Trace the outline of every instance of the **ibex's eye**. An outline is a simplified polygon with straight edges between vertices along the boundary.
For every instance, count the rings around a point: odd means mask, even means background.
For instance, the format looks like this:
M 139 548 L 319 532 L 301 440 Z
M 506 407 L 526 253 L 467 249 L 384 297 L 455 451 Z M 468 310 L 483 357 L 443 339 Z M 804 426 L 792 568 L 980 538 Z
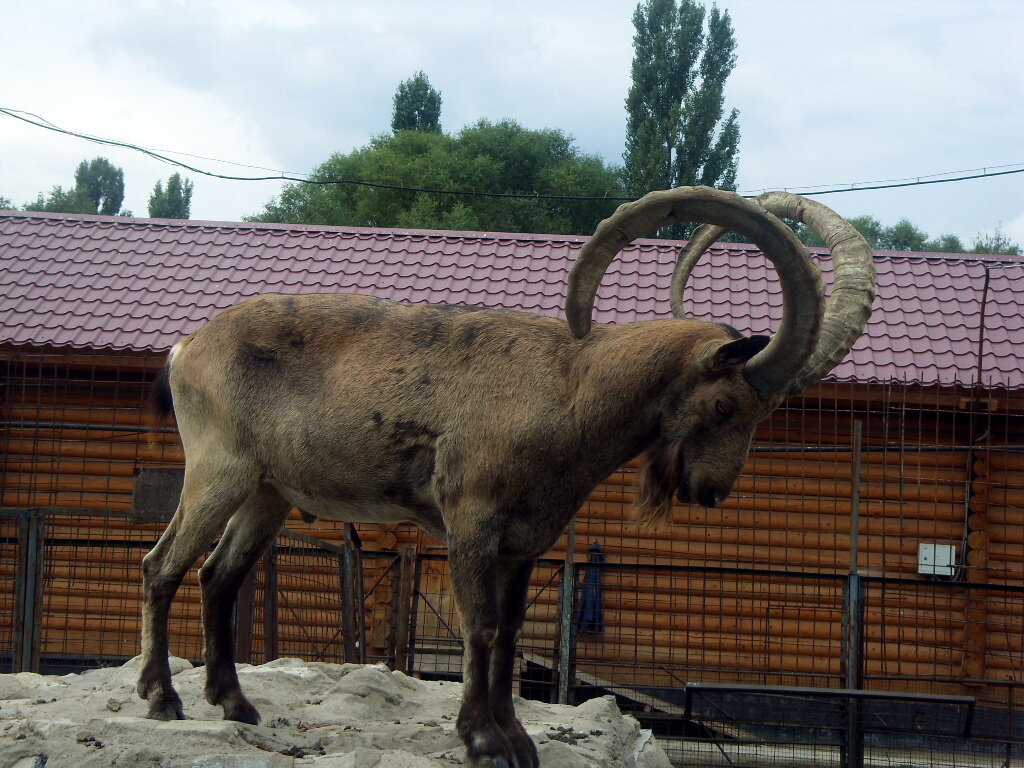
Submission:
M 723 416 L 727 416 L 731 415 L 732 411 L 731 407 L 728 404 L 721 400 L 716 400 L 715 405 L 716 411 Z

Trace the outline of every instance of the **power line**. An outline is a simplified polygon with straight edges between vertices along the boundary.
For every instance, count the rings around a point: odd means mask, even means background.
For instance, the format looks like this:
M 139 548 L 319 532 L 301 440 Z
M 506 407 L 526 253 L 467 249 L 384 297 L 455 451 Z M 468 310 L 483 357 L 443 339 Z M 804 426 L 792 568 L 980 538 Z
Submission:
M 556 195 L 536 193 L 517 193 L 470 190 L 456 190 L 414 187 L 404 185 L 351 179 L 312 179 L 302 176 L 281 172 L 271 176 L 238 176 L 221 174 L 201 169 L 138 145 L 77 132 L 57 127 L 37 115 L 7 108 L 0 107 L 0 113 L 43 129 L 79 138 L 98 144 L 135 150 L 162 162 L 213 178 L 238 181 L 284 181 L 320 185 L 350 185 L 409 192 L 483 197 L 588 201 L 632 201 L 632 197 L 571 195 Z M 21 115 L 28 114 L 40 119 L 37 121 Z
M 839 184 L 803 185 L 792 185 L 780 188 L 786 191 L 801 190 L 810 190 L 835 188 L 841 190 L 856 191 L 860 189 L 870 188 L 866 185 L 885 185 L 935 179 L 957 175 L 980 173 L 981 176 L 999 174 L 989 174 L 988 171 L 999 171 L 1010 168 L 1017 168 L 1024 166 L 1024 162 L 998 165 L 913 176 L 890 179 L 885 179 L 851 183 L 847 185 Z M 765 188 L 758 190 L 748 190 L 742 194 L 756 195 L 770 191 L 774 189 Z M 978 176 L 970 176 L 966 178 L 975 178 Z M 810 194 L 808 191 L 801 194 Z
M 236 181 L 281 181 L 319 185 L 348 185 L 408 192 L 478 197 L 612 202 L 633 201 L 633 197 L 614 196 L 560 195 L 536 193 L 461 190 L 415 187 L 398 184 L 351 179 L 312 179 L 305 175 L 170 150 L 157 150 L 130 143 L 64 129 L 34 113 L 0 106 L 0 113 L 40 128 L 103 145 L 134 150 L 160 161 L 208 177 Z M 889 189 L 957 182 L 1024 173 L 1024 163 L 1014 163 L 966 170 L 871 182 L 856 182 L 844 185 L 790 186 L 781 189 L 811 196 Z M 262 176 L 241 176 L 222 174 L 195 167 L 161 153 L 174 154 L 260 170 L 273 171 L 274 175 Z M 752 198 L 768 189 L 740 194 L 744 197 Z

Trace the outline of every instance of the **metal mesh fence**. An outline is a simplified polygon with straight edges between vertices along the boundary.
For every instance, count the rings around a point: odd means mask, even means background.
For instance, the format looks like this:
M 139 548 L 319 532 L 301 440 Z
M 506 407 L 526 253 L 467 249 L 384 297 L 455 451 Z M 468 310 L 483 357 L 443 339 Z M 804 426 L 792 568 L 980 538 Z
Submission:
M 630 519 L 636 465 L 624 466 L 599 486 L 534 576 L 518 671 L 519 689 L 530 698 L 578 700 L 610 691 L 666 741 L 679 765 L 850 765 L 850 699 L 834 694 L 849 688 L 893 696 L 932 696 L 915 710 L 900 698 L 865 701 L 853 708 L 868 765 L 985 765 L 1021 759 L 1024 654 L 1024 397 L 995 389 L 825 383 L 786 403 L 758 430 L 745 472 L 727 503 L 714 510 L 678 505 L 671 526 L 654 531 Z M 146 389 L 162 359 L 131 355 L 16 352 L 1 357 L 0 671 L 29 668 L 56 671 L 120 662 L 138 652 L 140 562 L 164 526 L 139 513 L 133 493 L 140 472 L 181 467 L 183 452 L 172 427 L 154 424 L 146 412 Z M 311 659 L 381 661 L 423 676 L 458 678 L 461 672 L 459 628 L 444 555 L 408 526 L 363 527 L 361 578 L 345 616 L 342 527 L 317 522 L 311 528 L 295 519 L 288 527 L 320 538 L 322 544 L 284 535 L 254 574 L 249 615 L 239 614 L 241 644 L 255 662 L 292 654 Z M 202 649 L 199 596 L 193 569 L 174 604 L 171 622 L 172 652 L 198 662 Z M 975 701 L 969 736 L 945 731 L 953 696 Z M 744 691 L 704 691 L 687 718 L 685 695 L 697 685 L 744 685 Z M 779 687 L 830 690 L 833 694 L 771 693 Z M 852 565 L 861 581 L 851 593 Z
M 462 636 L 458 613 L 451 587 L 447 557 L 443 554 L 426 554 L 419 556 L 415 592 L 415 645 L 410 666 L 412 672 L 431 679 L 462 679 Z M 564 570 L 564 562 L 542 559 L 536 563 L 527 600 L 527 611 L 518 646 L 520 659 L 515 678 L 517 691 L 529 698 L 548 701 L 557 701 L 556 683 L 561 651 L 560 588 Z

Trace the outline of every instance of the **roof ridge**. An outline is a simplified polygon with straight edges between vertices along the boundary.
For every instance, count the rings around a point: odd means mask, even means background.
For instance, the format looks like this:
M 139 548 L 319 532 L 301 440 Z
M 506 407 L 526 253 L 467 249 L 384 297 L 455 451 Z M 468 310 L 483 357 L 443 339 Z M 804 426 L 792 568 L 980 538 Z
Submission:
M 35 211 L 0 210 L 0 218 L 42 219 L 75 223 L 96 223 L 118 225 L 131 225 L 156 228 L 215 228 L 228 231 L 237 230 L 261 230 L 324 233 L 349 233 L 359 235 L 379 235 L 440 238 L 445 239 L 476 239 L 579 242 L 588 239 L 590 235 L 580 235 L 428 229 L 405 227 L 367 227 L 351 225 L 302 224 L 283 222 L 243 222 L 190 219 L 169 219 Z
M 528 242 L 584 242 L 590 235 L 580 235 L 428 229 L 405 227 L 367 227 L 351 225 L 302 224 L 283 222 L 241 222 L 195 219 L 168 219 L 34 211 L 0 210 L 0 219 L 40 219 L 78 223 L 95 223 L 164 229 L 195 229 L 212 228 L 224 231 L 253 230 L 293 232 L 350 234 L 358 236 L 373 236 L 380 235 L 416 238 L 434 238 L 452 241 L 461 240 L 523 241 Z M 922 260 L 961 263 L 979 263 L 1003 265 L 1024 265 L 1024 255 L 872 249 L 875 259 Z M 682 248 L 687 240 L 654 238 L 637 238 L 632 245 L 646 247 Z M 755 244 L 720 241 L 711 246 L 717 250 L 761 251 Z M 818 256 L 830 256 L 829 248 L 822 246 L 810 246 L 807 251 Z

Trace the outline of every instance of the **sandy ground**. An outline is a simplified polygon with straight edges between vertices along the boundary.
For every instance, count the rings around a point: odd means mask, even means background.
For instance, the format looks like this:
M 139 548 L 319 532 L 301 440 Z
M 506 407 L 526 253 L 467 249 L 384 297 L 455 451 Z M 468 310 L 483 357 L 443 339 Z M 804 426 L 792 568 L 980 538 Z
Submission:
M 320 768 L 447 768 L 464 763 L 465 751 L 454 730 L 461 688 L 459 684 L 421 681 L 379 666 L 340 665 L 283 659 L 259 666 L 239 665 L 241 685 L 264 719 L 259 727 L 221 720 L 221 708 L 208 705 L 202 697 L 203 671 L 180 659 L 172 659 L 175 682 L 191 720 L 164 723 L 145 719 L 145 704 L 134 693 L 138 662 L 66 676 L 44 676 L 28 673 L 0 675 L 0 768 L 94 768 L 116 766 L 147 768 L 277 768 L 305 766 Z M 516 699 L 516 711 L 538 747 L 543 768 L 670 768 L 669 760 L 653 738 L 631 717 L 621 714 L 609 696 L 572 707 Z

